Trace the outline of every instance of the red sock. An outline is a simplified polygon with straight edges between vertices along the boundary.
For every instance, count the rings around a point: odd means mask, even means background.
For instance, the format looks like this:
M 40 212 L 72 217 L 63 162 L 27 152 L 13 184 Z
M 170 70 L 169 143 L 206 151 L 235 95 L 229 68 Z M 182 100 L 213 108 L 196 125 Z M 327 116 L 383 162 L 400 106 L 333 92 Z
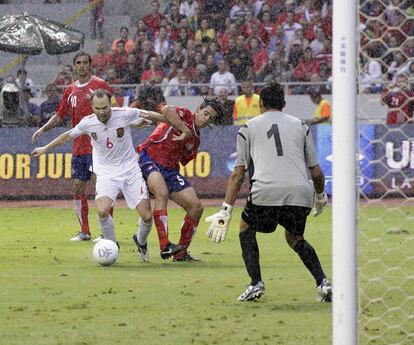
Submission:
M 89 210 L 88 205 L 88 201 L 86 195 L 87 194 L 77 194 L 79 195 L 75 195 L 74 200 L 75 208 L 78 219 L 81 227 L 81 231 L 85 233 L 90 234 L 90 231 L 88 221 L 88 212 Z
M 199 221 L 199 220 L 193 218 L 187 214 L 184 219 L 184 222 L 181 228 L 181 234 L 180 238 L 179 243 L 183 245 L 187 248 L 189 247 L 194 236 L 196 232 Z M 182 256 L 186 254 L 186 250 L 182 252 L 180 252 L 180 256 Z
M 162 209 L 160 210 L 154 210 L 153 213 L 154 222 L 156 227 L 160 245 L 160 250 L 164 249 L 169 243 L 168 234 L 168 218 L 167 211 L 166 209 Z

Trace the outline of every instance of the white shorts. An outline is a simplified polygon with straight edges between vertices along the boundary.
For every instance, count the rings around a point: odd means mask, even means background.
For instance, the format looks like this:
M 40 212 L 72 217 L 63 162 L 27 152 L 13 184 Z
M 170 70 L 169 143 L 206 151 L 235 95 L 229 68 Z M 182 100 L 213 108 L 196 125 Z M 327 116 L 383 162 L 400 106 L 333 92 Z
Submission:
M 130 209 L 134 209 L 143 199 L 149 199 L 149 196 L 145 180 L 144 179 L 141 174 L 135 174 L 131 176 L 122 180 L 117 180 L 101 178 L 97 177 L 96 186 L 96 193 L 95 200 L 101 197 L 106 196 L 115 201 L 119 193 L 122 192 L 127 204 Z

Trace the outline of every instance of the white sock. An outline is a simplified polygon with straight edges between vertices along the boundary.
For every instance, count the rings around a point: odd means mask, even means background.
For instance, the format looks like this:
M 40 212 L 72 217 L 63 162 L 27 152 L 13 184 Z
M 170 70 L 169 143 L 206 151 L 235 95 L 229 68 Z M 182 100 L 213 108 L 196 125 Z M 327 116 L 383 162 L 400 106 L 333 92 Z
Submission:
M 114 229 L 114 223 L 112 218 L 110 215 L 106 218 L 100 218 L 98 215 L 97 218 L 99 225 L 102 234 L 105 239 L 109 239 L 115 242 L 116 242 L 115 234 Z
M 152 219 L 147 223 L 146 223 L 141 219 L 143 218 L 139 218 L 138 224 L 138 228 L 136 233 L 138 241 L 140 244 L 145 245 L 147 242 L 147 238 L 151 230 L 152 224 Z

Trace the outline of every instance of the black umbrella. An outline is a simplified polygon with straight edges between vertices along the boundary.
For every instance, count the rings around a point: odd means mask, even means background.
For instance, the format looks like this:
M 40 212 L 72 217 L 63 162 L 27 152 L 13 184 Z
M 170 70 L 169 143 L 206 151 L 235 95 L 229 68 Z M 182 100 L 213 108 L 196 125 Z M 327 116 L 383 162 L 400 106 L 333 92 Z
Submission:
M 48 54 L 54 55 L 78 51 L 83 44 L 84 38 L 84 33 L 67 26 L 61 23 L 33 15 L 25 14 L 21 15 L 8 15 L 0 17 L 0 50 L 20 54 L 36 55 L 42 53 L 45 49 Z

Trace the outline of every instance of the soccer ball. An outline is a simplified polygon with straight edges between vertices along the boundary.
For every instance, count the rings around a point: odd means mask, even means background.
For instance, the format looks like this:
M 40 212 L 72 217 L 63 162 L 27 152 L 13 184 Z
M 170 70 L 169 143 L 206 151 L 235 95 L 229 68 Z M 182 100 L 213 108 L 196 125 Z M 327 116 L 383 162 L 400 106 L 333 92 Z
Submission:
M 103 266 L 109 266 L 113 264 L 117 260 L 119 256 L 119 250 L 117 244 L 111 240 L 106 239 L 102 239 L 96 243 L 93 249 L 93 257 L 97 263 Z

